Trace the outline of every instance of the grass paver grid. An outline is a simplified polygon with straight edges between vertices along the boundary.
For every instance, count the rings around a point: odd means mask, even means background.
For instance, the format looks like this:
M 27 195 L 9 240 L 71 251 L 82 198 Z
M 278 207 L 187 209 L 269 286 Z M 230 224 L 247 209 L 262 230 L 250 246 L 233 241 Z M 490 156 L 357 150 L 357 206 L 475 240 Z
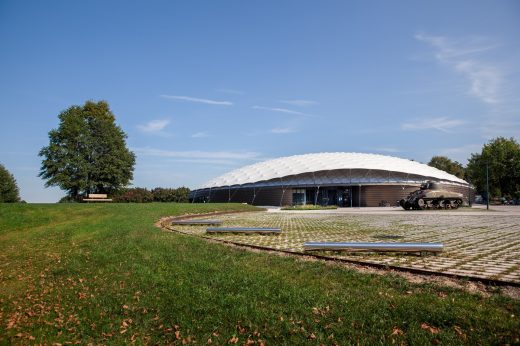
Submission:
M 405 268 L 420 269 L 471 277 L 501 280 L 520 284 L 520 216 L 514 215 L 495 216 L 442 214 L 438 213 L 429 215 L 411 213 L 407 215 L 326 214 L 276 213 L 249 213 L 224 215 L 220 217 L 225 227 L 282 227 L 282 234 L 269 236 L 256 234 L 226 234 L 206 235 L 204 226 L 174 226 L 174 228 L 195 235 L 202 235 L 248 245 L 252 245 L 287 251 L 302 252 L 304 242 L 309 241 L 400 242 L 443 242 L 446 250 L 437 256 L 419 256 L 388 253 L 384 254 L 364 253 L 349 254 L 338 252 L 328 252 L 320 253 L 331 257 L 398 266 Z M 394 239 L 382 239 L 377 236 L 388 235 L 403 237 Z

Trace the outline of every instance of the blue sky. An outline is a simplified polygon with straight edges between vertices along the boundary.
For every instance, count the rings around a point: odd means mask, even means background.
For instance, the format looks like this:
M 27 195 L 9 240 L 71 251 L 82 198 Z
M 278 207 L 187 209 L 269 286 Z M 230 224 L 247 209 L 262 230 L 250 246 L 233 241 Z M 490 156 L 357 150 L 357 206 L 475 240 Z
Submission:
M 230 170 L 268 158 L 313 152 L 347 151 L 380 153 L 426 162 L 437 153 L 465 163 L 467 158 L 495 136 L 520 137 L 520 1 L 93 1 L 0 1 L 0 115 L 2 122 L 0 138 L 0 161 L 17 179 L 22 198 L 30 202 L 55 202 L 65 193 L 57 188 L 46 188 L 38 176 L 41 160 L 36 153 L 48 143 L 48 131 L 58 126 L 57 115 L 69 106 L 90 100 L 108 100 L 119 125 L 128 135 L 128 145 L 137 155 L 133 185 L 145 187 L 194 187 Z

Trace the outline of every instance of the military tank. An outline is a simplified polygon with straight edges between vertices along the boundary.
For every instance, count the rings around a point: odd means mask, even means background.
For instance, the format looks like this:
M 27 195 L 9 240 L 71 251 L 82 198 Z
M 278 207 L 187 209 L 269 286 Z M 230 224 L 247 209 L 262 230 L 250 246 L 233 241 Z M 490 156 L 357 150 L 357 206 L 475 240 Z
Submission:
M 445 209 L 457 209 L 462 205 L 463 195 L 460 193 L 444 190 L 441 188 L 437 182 L 428 181 L 428 182 L 421 184 L 420 189 L 410 193 L 408 197 L 399 201 L 399 205 L 406 210 Z

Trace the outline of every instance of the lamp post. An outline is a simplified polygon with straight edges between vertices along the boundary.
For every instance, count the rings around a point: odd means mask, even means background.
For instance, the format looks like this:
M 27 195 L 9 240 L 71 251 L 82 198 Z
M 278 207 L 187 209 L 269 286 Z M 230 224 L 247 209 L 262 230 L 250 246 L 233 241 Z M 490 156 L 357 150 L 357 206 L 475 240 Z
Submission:
M 489 162 L 486 162 L 486 190 L 487 210 L 489 210 L 489 203 L 490 199 L 489 188 Z
M 467 177 L 468 187 L 468 205 L 471 209 L 472 206 L 471 197 L 471 180 L 469 176 Z

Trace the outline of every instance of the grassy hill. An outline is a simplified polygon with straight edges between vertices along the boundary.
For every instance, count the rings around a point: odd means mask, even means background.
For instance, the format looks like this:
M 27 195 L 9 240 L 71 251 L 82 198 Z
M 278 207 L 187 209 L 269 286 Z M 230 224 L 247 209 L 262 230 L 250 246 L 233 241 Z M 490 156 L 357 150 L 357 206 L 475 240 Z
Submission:
M 367 344 L 390 343 L 427 344 L 431 343 L 458 344 L 519 343 L 520 303 L 497 293 L 488 297 L 430 284 L 412 284 L 397 276 L 367 274 L 320 262 L 246 251 L 207 242 L 198 238 L 160 231 L 153 225 L 161 216 L 229 210 L 252 210 L 247 206 L 232 204 L 112 204 L 0 205 L 0 344 L 104 343 L 108 344 L 135 343 L 260 344 Z

